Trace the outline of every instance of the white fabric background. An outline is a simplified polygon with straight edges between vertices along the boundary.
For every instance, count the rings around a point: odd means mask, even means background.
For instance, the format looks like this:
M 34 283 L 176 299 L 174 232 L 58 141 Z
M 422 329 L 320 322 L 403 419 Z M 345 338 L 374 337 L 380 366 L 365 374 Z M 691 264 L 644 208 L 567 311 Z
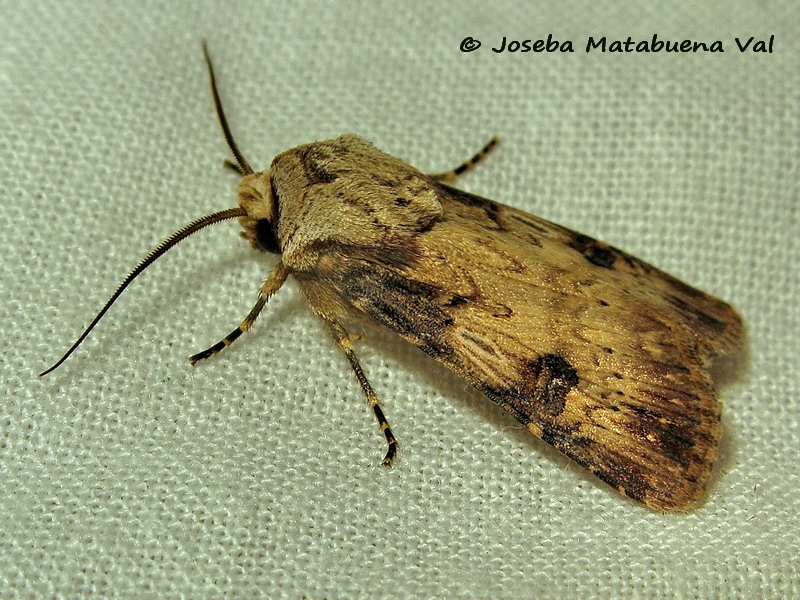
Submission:
M 688 8 L 680 1 L 632 11 L 615 3 L 406 2 L 182 3 L 6 2 L 0 3 L 0 154 L 2 281 L 0 442 L 0 596 L 382 598 L 399 597 L 614 598 L 789 597 L 798 594 L 800 497 L 797 492 L 800 217 L 798 194 L 800 122 L 797 2 L 728 3 L 724 8 Z M 204 231 L 174 250 L 132 286 L 80 350 L 56 372 L 41 380 L 35 376 L 66 349 L 133 265 L 162 238 L 195 217 L 234 205 L 236 177 L 220 166 L 228 155 L 213 113 L 199 44 L 208 38 L 234 134 L 252 165 L 266 167 L 274 154 L 301 143 L 355 131 L 425 171 L 456 166 L 496 133 L 504 143 L 460 186 L 609 241 L 736 305 L 748 326 L 749 351 L 716 369 L 725 408 L 722 453 L 705 506 L 688 513 L 661 514 L 627 500 L 539 441 L 446 369 L 387 333 L 373 332 L 358 351 L 401 443 L 401 459 L 391 472 L 377 466 L 385 446 L 346 363 L 290 283 L 272 300 L 254 330 L 221 356 L 193 369 L 185 358 L 221 338 L 246 314 L 272 261 L 247 249 L 233 222 Z M 588 35 L 645 39 L 655 32 L 663 39 L 724 40 L 725 54 L 585 54 Z M 504 35 L 535 39 L 550 34 L 575 41 L 575 54 L 495 54 L 488 49 Z M 738 53 L 732 38 L 775 35 L 774 54 Z M 457 47 L 467 35 L 484 40 L 481 51 L 463 55 Z

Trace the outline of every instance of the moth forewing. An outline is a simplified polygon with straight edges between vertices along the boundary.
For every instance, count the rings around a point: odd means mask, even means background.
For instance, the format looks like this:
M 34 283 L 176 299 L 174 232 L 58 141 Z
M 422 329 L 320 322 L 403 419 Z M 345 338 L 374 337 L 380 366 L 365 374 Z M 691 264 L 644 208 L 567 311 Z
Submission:
M 721 410 L 706 368 L 711 355 L 736 349 L 742 340 L 742 323 L 731 307 L 606 244 L 528 214 L 445 185 L 475 164 L 497 143 L 494 139 L 472 159 L 452 171 L 428 176 L 352 134 L 298 147 L 276 156 L 268 170 L 255 173 L 236 147 L 221 105 L 210 59 L 206 53 L 213 98 L 223 133 L 237 163 L 227 163 L 241 174 L 238 207 L 201 218 L 172 235 L 137 266 L 70 350 L 45 374 L 60 365 L 85 337 L 128 284 L 153 261 L 179 241 L 213 222 L 239 217 L 244 236 L 255 248 L 280 255 L 280 261 L 261 286 L 256 304 L 236 329 L 215 345 L 190 357 L 193 363 L 219 352 L 249 329 L 271 295 L 292 275 L 314 312 L 320 316 L 343 351 L 387 440 L 386 464 L 391 464 L 398 445 L 352 345 L 350 329 L 364 320 L 386 326 L 460 375 L 537 435 L 628 496 L 657 508 L 688 508 L 702 500 L 719 442 Z
M 313 222 L 300 220 L 280 231 L 292 232 L 281 244 L 293 244 L 292 235 L 304 240 L 293 247 L 311 250 L 314 258 L 296 261 L 309 266 L 296 273 L 314 311 L 333 321 L 352 319 L 350 305 L 424 350 L 495 401 L 536 434 L 627 495 L 657 508 L 685 508 L 697 504 L 704 494 L 720 437 L 720 408 L 706 369 L 712 353 L 733 348 L 741 338 L 741 322 L 731 307 L 610 246 L 528 214 L 427 179 L 420 193 L 426 209 L 434 197 L 439 206 L 422 214 L 429 216 L 399 230 L 391 224 L 403 219 L 387 189 L 402 189 L 405 181 L 420 181 L 421 174 L 410 166 L 397 167 L 394 158 L 384 160 L 392 169 L 380 170 L 383 153 L 349 136 L 296 149 L 303 170 L 293 171 L 291 199 L 277 186 L 282 205 L 293 203 L 293 214 L 301 215 L 307 199 L 319 204 L 314 217 L 330 223 L 323 237 L 315 237 Z M 373 163 L 372 185 L 357 184 L 350 176 L 355 164 Z M 281 164 L 274 162 L 272 168 L 277 181 Z

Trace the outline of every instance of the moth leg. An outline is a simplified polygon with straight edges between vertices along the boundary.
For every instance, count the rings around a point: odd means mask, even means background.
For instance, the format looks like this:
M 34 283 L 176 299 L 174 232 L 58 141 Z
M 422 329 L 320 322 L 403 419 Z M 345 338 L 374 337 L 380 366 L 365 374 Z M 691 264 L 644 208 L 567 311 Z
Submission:
M 336 322 L 324 319 L 333 336 L 346 355 L 371 408 L 386 439 L 388 450 L 381 464 L 390 468 L 397 452 L 398 445 L 390 426 L 380 407 L 378 398 L 367 378 L 354 351 L 350 337 L 343 327 Z
M 454 181 L 460 175 L 472 169 L 477 164 L 484 159 L 487 154 L 500 142 L 499 137 L 494 136 L 486 145 L 486 146 L 471 158 L 454 169 L 446 172 L 430 175 L 432 179 L 445 183 Z
M 192 356 L 189 359 L 193 365 L 199 361 L 207 358 L 217 353 L 234 342 L 242 333 L 248 331 L 269 299 L 282 285 L 285 281 L 289 272 L 287 267 L 281 262 L 276 266 L 262 285 L 260 289 L 257 301 L 249 313 L 236 329 L 229 334 L 222 340 L 207 349 Z

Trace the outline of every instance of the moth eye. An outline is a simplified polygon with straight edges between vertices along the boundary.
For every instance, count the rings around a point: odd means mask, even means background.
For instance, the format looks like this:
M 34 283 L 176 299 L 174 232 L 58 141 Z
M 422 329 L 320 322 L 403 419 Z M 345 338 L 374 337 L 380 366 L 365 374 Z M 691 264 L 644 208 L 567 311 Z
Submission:
M 280 253 L 281 249 L 271 223 L 268 219 L 260 219 L 256 222 L 255 229 L 255 235 L 258 246 L 266 252 L 275 253 Z

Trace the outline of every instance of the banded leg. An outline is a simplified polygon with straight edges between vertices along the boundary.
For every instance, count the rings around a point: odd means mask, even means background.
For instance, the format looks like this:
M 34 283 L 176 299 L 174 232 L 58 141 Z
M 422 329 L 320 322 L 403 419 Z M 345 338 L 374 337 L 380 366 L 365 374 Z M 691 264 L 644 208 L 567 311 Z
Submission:
M 429 175 L 432 179 L 446 183 L 454 181 L 460 175 L 472 169 L 478 163 L 483 160 L 488 153 L 500 142 L 499 138 L 495 136 L 487 143 L 485 147 L 470 159 L 454 169 L 443 173 Z
M 247 316 L 238 327 L 222 340 L 209 348 L 190 357 L 189 359 L 193 365 L 199 361 L 207 358 L 217 353 L 234 342 L 242 333 L 248 331 L 269 299 L 282 285 L 285 281 L 289 272 L 286 266 L 280 261 L 273 270 L 263 284 L 259 292 L 258 298 L 255 304 Z
M 380 406 L 378 398 L 367 378 L 354 351 L 350 337 L 343 327 L 337 323 L 323 318 L 333 336 L 344 352 L 350 364 L 367 399 L 368 405 L 372 408 L 381 430 L 384 434 L 388 446 L 388 450 L 381 464 L 390 468 L 397 452 L 398 444 Z

